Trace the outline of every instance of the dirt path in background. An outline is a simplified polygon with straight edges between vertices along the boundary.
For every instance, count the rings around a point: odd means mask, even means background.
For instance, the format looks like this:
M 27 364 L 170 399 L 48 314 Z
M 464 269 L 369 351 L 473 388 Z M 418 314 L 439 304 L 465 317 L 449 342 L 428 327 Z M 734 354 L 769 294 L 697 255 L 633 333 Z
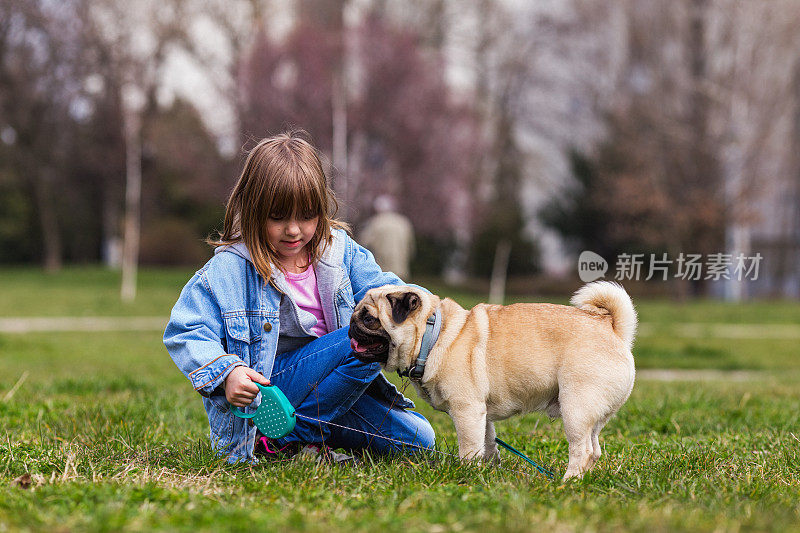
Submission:
M 674 381 L 712 381 L 745 382 L 754 381 L 766 378 L 769 375 L 756 371 L 747 371 L 735 370 L 731 371 L 723 370 L 714 370 L 710 369 L 706 370 L 664 369 L 644 369 L 636 371 L 636 379 L 671 382 Z
M 677 323 L 660 325 L 652 323 L 643 323 L 639 325 L 637 334 L 645 336 L 651 335 L 657 332 L 662 332 L 685 338 L 717 338 L 740 339 L 765 339 L 778 340 L 785 339 L 789 340 L 800 339 L 800 324 L 742 324 L 720 323 Z

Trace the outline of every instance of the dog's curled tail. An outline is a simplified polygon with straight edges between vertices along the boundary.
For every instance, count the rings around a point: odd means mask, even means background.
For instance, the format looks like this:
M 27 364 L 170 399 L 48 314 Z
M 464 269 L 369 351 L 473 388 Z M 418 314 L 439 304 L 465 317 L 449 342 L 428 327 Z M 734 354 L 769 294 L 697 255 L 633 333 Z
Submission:
M 587 284 L 574 293 L 570 301 L 573 306 L 586 311 L 602 314 L 611 314 L 614 332 L 623 339 L 630 350 L 632 346 L 637 326 L 637 315 L 631 299 L 622 286 L 614 282 L 604 281 L 596 281 Z

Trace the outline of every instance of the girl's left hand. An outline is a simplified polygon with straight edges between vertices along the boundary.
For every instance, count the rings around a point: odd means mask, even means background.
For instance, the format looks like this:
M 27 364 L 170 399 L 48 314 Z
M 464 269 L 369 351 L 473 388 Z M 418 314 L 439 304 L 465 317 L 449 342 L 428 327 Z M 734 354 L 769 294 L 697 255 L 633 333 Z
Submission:
M 227 401 L 232 405 L 239 407 L 244 407 L 250 404 L 259 393 L 259 389 L 254 382 L 264 385 L 269 385 L 270 381 L 258 372 L 246 366 L 238 366 L 233 369 L 225 379 L 225 392 Z

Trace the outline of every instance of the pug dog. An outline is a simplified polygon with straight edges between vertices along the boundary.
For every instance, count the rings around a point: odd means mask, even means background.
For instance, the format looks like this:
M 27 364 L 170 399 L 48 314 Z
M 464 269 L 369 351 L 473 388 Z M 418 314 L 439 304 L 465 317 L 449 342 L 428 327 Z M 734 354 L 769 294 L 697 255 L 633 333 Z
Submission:
M 637 325 L 636 311 L 626 291 L 617 283 L 598 281 L 583 286 L 572 297 L 570 306 L 539 303 L 523 303 L 505 306 L 480 304 L 468 310 L 448 298 L 443 299 L 413 286 L 385 286 L 370 290 L 354 309 L 349 329 L 352 347 L 358 359 L 367 362 L 380 362 L 386 371 L 398 371 L 401 375 L 414 370 L 411 381 L 420 396 L 438 410 L 447 412 L 455 424 L 460 458 L 498 460 L 494 422 L 527 412 L 543 411 L 552 417 L 562 417 L 569 449 L 569 460 L 564 479 L 583 476 L 601 456 L 599 432 L 630 396 L 635 380 L 634 360 L 631 352 Z M 432 343 L 423 368 L 418 360 L 427 328 L 426 348 Z M 439 313 L 440 329 L 436 339 L 429 321 Z

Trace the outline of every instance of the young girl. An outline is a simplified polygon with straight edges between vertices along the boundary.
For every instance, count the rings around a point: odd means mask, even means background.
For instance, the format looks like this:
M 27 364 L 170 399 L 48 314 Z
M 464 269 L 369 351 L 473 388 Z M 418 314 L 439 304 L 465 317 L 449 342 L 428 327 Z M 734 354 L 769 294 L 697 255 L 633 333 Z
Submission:
M 434 433 L 426 418 L 410 410 L 414 404 L 402 395 L 384 378 L 377 363 L 362 363 L 353 356 L 347 332 L 352 309 L 370 288 L 402 282 L 398 277 L 379 268 L 370 252 L 353 241 L 344 231 L 345 225 L 334 219 L 335 201 L 327 186 L 322 164 L 315 148 L 295 131 L 262 140 L 252 149 L 227 204 L 224 226 L 212 259 L 187 283 L 174 307 L 163 340 L 173 360 L 203 398 L 210 425 L 212 447 L 231 461 L 252 460 L 256 449 L 266 453 L 289 450 L 319 453 L 325 458 L 333 458 L 329 448 L 368 449 L 380 454 L 399 450 L 397 443 L 340 427 L 350 428 L 425 447 L 433 447 Z M 299 414 L 338 424 L 314 423 L 298 416 L 295 429 L 287 436 L 275 441 L 261 437 L 254 426 L 230 413 L 230 404 L 251 413 L 261 402 L 256 383 L 278 385 Z

